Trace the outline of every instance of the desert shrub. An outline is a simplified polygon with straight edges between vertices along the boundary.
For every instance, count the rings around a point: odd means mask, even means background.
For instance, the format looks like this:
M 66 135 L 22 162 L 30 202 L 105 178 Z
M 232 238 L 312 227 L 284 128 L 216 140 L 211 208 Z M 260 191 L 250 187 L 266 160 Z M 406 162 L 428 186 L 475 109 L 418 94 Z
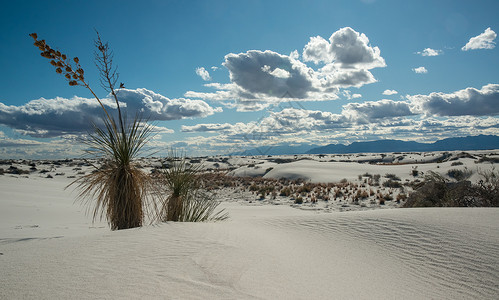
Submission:
M 390 179 L 386 181 L 383 184 L 384 187 L 397 188 L 398 188 L 402 187 L 401 183 L 397 181 L 394 181 Z
M 394 174 L 385 174 L 385 178 L 392 179 L 390 180 L 397 181 L 401 181 L 401 179 L 397 176 Z
M 396 199 L 397 203 L 401 203 L 399 202 L 404 201 L 407 199 L 407 195 L 403 193 L 401 193 L 397 195 Z
M 296 198 L 294 202 L 296 204 L 303 204 L 303 198 L 300 196 Z
M 453 162 L 452 161 L 451 166 L 456 166 L 463 165 L 463 163 L 459 161 L 455 161 L 457 162 Z
M 464 170 L 456 169 L 452 169 L 447 172 L 447 174 L 449 177 L 454 179 L 458 181 L 462 181 L 467 179 L 472 176 L 472 171 L 465 168 Z
M 472 193 L 474 197 L 478 198 L 482 203 L 483 206 L 488 206 L 499 207 L 499 173 L 494 169 L 487 171 L 479 171 L 478 173 L 481 177 L 477 184 L 474 185 Z
M 285 187 L 282 189 L 281 190 L 279 195 L 282 196 L 290 197 L 288 196 L 290 196 L 292 192 L 290 188 L 289 187 Z
M 195 166 L 187 163 L 186 158 L 174 161 L 170 164 L 170 168 L 162 170 L 161 175 L 158 179 L 160 184 L 165 188 L 161 192 L 163 200 L 162 208 L 160 212 L 160 221 L 167 221 L 190 222 L 217 221 L 228 219 L 228 215 L 225 210 L 215 211 L 220 202 L 216 200 L 214 194 L 210 193 L 201 187 L 203 183 L 198 175 L 202 165 Z
M 475 184 L 468 181 L 449 182 L 444 177 L 437 173 L 431 172 L 425 177 L 425 181 L 420 184 L 419 188 L 409 196 L 403 207 L 464 207 L 499 206 L 499 174 L 493 170 L 488 172 L 481 172 L 482 180 Z
M 249 191 L 258 191 L 259 189 L 258 184 L 257 186 L 254 182 L 249 188 Z
M 0 175 L 4 175 L 4 169 L 2 168 L 0 168 Z

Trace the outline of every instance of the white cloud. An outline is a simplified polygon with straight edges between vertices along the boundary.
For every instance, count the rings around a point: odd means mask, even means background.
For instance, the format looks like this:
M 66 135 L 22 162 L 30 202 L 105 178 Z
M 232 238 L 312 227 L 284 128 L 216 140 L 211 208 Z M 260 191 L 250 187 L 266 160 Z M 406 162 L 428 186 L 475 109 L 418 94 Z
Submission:
M 348 90 L 344 90 L 342 93 L 345 98 L 349 100 L 358 98 L 362 98 L 362 95 L 357 93 L 353 94 L 350 93 L 352 92 Z
M 428 95 L 422 95 L 406 96 L 414 105 L 416 105 L 421 113 L 431 114 L 441 116 L 466 116 L 464 115 L 476 116 L 499 115 L 499 84 L 489 84 L 484 86 L 479 90 L 471 87 L 448 94 L 442 93 L 432 93 Z
M 303 50 L 303 58 L 305 62 L 310 61 L 315 62 L 313 63 L 317 64 L 321 62 L 325 62 L 328 63 L 332 61 L 332 57 L 330 53 L 331 46 L 329 42 L 320 36 L 310 37 L 310 41 L 305 46 Z
M 289 54 L 289 57 L 292 59 L 298 60 L 300 56 L 299 52 L 296 50 L 295 50 L 293 51 Z
M 192 126 L 182 126 L 182 132 L 211 132 L 216 134 L 203 141 L 219 153 L 225 149 L 251 148 L 279 143 L 313 143 L 317 144 L 334 142 L 348 143 L 358 140 L 376 140 L 389 136 L 395 139 L 425 141 L 432 141 L 448 137 L 484 134 L 496 134 L 499 127 L 499 119 L 495 117 L 499 112 L 499 106 L 495 105 L 499 102 L 499 84 L 490 84 L 479 89 L 469 88 L 451 93 L 432 93 L 428 95 L 407 95 L 405 101 L 383 100 L 358 103 L 350 103 L 343 106 L 340 114 L 323 111 L 289 108 L 274 112 L 269 112 L 268 116 L 256 122 L 230 124 L 228 123 L 200 124 Z M 344 97 L 354 97 L 349 90 L 342 90 Z M 192 143 L 199 144 L 200 138 L 193 138 Z
M 264 65 L 261 70 L 275 77 L 285 79 L 290 77 L 290 73 L 288 71 L 278 68 L 273 69 L 275 70 L 270 70 L 272 69 L 270 66 L 266 65 Z
M 95 99 L 76 97 L 68 99 L 58 97 L 54 99 L 43 99 L 33 100 L 21 106 L 10 106 L 0 103 L 0 123 L 17 130 L 21 133 L 39 137 L 49 137 L 86 133 L 90 128 L 91 121 L 101 125 L 102 109 Z M 137 113 L 141 113 L 143 117 L 151 121 L 177 120 L 184 118 L 194 118 L 205 117 L 221 111 L 221 108 L 212 108 L 205 102 L 201 100 L 179 99 L 170 99 L 146 89 L 119 89 L 116 93 L 121 104 L 130 118 Z M 117 115 L 116 105 L 108 97 L 102 100 L 109 114 Z
M 251 111 L 260 110 L 275 104 L 292 99 L 298 99 L 304 101 L 323 101 L 339 99 L 338 94 L 341 88 L 360 87 L 377 81 L 369 70 L 373 68 L 386 66 L 384 59 L 380 55 L 379 48 L 370 46 L 368 37 L 348 27 L 339 30 L 332 34 L 329 41 L 319 36 L 311 38 L 309 43 L 304 47 L 303 60 L 317 63 L 324 62 L 319 68 L 314 69 L 299 60 L 300 56 L 296 50 L 287 55 L 280 54 L 269 50 L 264 51 L 252 50 L 240 54 L 231 53 L 227 54 L 222 65 L 228 69 L 230 78 L 230 84 L 216 83 L 208 86 L 216 89 L 215 93 L 188 91 L 183 95 L 187 97 L 221 102 L 228 107 L 235 108 L 239 111 Z
M 304 61 L 311 61 L 317 64 L 321 62 L 328 63 L 334 62 L 342 67 L 349 68 L 371 69 L 377 67 L 386 67 L 385 60 L 381 57 L 379 48 L 369 46 L 369 40 L 365 34 L 357 32 L 349 27 L 344 27 L 333 33 L 329 39 L 329 42 L 319 36 L 315 37 L 311 37 L 309 43 L 304 47 L 303 54 Z
M 196 74 L 201 77 L 204 81 L 210 81 L 211 79 L 211 77 L 208 71 L 203 67 L 200 67 L 196 68 Z
M 497 34 L 489 27 L 481 34 L 477 36 L 470 38 L 469 42 L 464 46 L 460 49 L 464 51 L 479 49 L 492 49 L 496 46 L 494 40 L 497 36 Z
M 417 52 L 417 54 L 420 54 L 422 56 L 437 56 L 443 53 L 443 51 L 442 50 L 438 50 L 429 48 L 427 48 L 420 52 Z
M 416 73 L 419 74 L 424 74 L 428 72 L 428 71 L 425 67 L 421 66 L 421 67 L 411 69 Z
M 350 103 L 344 106 L 342 114 L 349 117 L 350 119 L 354 119 L 358 122 L 372 122 L 377 119 L 389 118 L 393 118 L 405 116 L 409 116 L 414 114 L 411 110 L 410 104 L 406 102 L 402 101 L 398 102 L 392 100 L 384 99 L 377 101 L 369 101 L 361 103 Z
M 227 130 L 233 128 L 233 125 L 228 123 L 223 123 L 225 124 L 197 124 L 192 126 L 182 125 L 181 130 L 183 132 L 209 132 L 222 131 Z
M 331 47 L 330 51 L 335 61 L 345 67 L 350 67 L 370 69 L 377 67 L 385 67 L 386 65 L 385 60 L 381 57 L 379 48 L 369 46 L 369 40 L 365 34 L 357 32 L 348 26 L 337 31 L 330 37 Z
M 382 94 L 385 95 L 394 95 L 399 93 L 395 90 L 386 89 Z

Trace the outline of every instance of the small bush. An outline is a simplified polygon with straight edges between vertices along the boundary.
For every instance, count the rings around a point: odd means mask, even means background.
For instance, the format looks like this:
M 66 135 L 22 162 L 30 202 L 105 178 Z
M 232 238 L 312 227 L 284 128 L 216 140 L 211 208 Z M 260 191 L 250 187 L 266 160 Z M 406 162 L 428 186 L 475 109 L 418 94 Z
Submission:
M 300 196 L 296 198 L 294 202 L 296 204 L 303 204 L 303 198 Z
M 403 207 L 466 207 L 499 206 L 499 172 L 494 170 L 486 172 L 478 172 L 483 177 L 478 183 L 472 184 L 468 181 L 449 182 L 438 173 L 431 172 L 425 177 L 425 181 L 409 196 Z
M 281 190 L 279 195 L 282 196 L 290 197 L 288 196 L 290 196 L 292 192 L 290 188 L 288 187 L 286 187 L 282 189 Z
M 462 181 L 467 179 L 472 176 L 472 171 L 471 171 L 467 169 L 462 170 L 458 169 L 452 169 L 448 171 L 447 174 L 449 177 L 454 179 L 458 181 Z
M 451 166 L 456 166 L 463 165 L 463 163 L 459 161 L 455 161 L 457 162 L 453 162 L 452 161 Z
M 402 187 L 401 183 L 397 181 L 394 181 L 390 179 L 386 181 L 383 184 L 384 187 L 397 188 L 398 188 Z
M 215 200 L 214 195 L 204 190 L 197 174 L 202 166 L 196 166 L 188 165 L 186 159 L 183 158 L 171 164 L 169 169 L 163 169 L 162 175 L 159 179 L 159 183 L 162 183 L 166 189 L 164 193 L 163 207 L 160 213 L 160 220 L 165 221 L 193 222 L 214 221 L 218 221 L 228 219 L 227 213 L 223 210 L 215 212 L 220 202 Z
M 385 174 L 385 178 L 386 178 L 396 181 L 401 181 L 401 179 L 397 176 L 394 174 Z

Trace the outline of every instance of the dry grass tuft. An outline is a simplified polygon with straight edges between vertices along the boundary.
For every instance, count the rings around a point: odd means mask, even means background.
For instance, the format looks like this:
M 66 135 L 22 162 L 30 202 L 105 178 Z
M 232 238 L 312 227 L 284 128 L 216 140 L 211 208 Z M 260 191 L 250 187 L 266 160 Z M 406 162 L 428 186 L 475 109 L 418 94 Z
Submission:
M 188 163 L 185 157 L 175 159 L 175 155 L 171 155 L 168 166 L 163 168 L 159 181 L 165 188 L 166 192 L 163 193 L 163 207 L 160 213 L 160 220 L 165 221 L 194 222 L 213 221 L 220 221 L 228 218 L 228 214 L 223 210 L 215 212 L 220 202 L 216 200 L 213 193 L 209 193 L 203 186 L 203 182 L 199 173 L 201 166 L 199 165 L 195 166 Z

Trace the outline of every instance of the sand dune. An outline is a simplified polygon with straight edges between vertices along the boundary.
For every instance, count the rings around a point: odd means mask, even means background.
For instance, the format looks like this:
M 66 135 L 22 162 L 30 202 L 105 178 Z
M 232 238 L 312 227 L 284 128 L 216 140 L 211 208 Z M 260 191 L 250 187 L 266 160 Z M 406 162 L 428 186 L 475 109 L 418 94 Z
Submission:
M 327 210 L 297 209 L 283 201 L 248 201 L 253 194 L 237 194 L 237 190 L 221 191 L 222 206 L 230 213 L 230 220 L 216 223 L 166 223 L 112 232 L 104 221 L 93 223 L 81 205 L 74 203 L 75 193 L 63 188 L 72 180 L 69 176 L 76 172 L 69 166 L 59 166 L 51 179 L 37 173 L 21 176 L 1 175 L 0 183 L 0 299 L 305 299 L 498 299 L 499 293 L 499 208 L 483 208 L 377 209 L 375 205 L 367 211 L 340 212 Z M 324 175 L 336 177 L 356 176 L 362 171 L 385 172 L 384 166 L 401 176 L 409 176 L 410 165 L 374 166 L 354 163 L 348 170 L 344 162 L 319 162 L 325 166 L 333 163 L 335 168 L 324 167 Z M 306 175 L 306 169 L 316 163 L 308 160 L 276 165 L 267 175 L 277 172 L 284 174 L 291 163 L 296 165 L 294 170 Z M 451 162 L 443 162 L 438 169 L 434 164 L 423 164 L 420 169 L 431 168 L 444 172 L 451 167 Z
M 288 207 L 266 206 L 249 207 L 235 203 L 226 205 L 233 219 L 225 222 L 204 224 L 169 224 L 115 232 L 102 231 L 84 236 L 41 238 L 2 239 L 0 246 L 2 271 L 0 295 L 2 299 L 24 298 L 40 299 L 69 298 L 134 298 L 203 299 L 323 299 L 338 298 L 361 299 L 421 299 L 425 298 L 452 299 L 494 299 L 499 293 L 499 258 L 498 209 L 417 209 L 318 214 L 296 210 Z

